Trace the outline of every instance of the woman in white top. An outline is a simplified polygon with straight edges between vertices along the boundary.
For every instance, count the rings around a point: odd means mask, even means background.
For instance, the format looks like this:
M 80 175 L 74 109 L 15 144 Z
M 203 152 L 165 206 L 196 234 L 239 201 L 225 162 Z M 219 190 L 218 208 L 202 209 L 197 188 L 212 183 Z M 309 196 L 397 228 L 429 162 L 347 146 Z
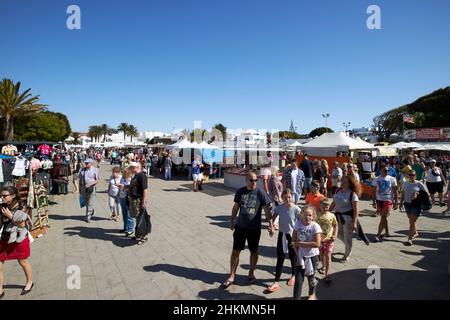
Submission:
M 112 214 L 111 219 L 118 223 L 119 220 L 119 215 L 120 217 L 119 208 L 119 190 L 120 192 L 119 186 L 121 179 L 120 168 L 115 166 L 112 170 L 112 175 L 110 178 L 108 190 L 109 200 L 109 206 Z
M 443 189 L 446 184 L 445 178 L 443 174 L 441 169 L 436 165 L 436 160 L 432 159 L 430 162 L 430 167 L 427 171 L 426 179 L 426 183 L 427 187 L 432 199 L 433 205 L 435 202 L 435 193 L 438 193 L 439 201 L 440 205 L 442 206 L 446 205 L 443 202 Z

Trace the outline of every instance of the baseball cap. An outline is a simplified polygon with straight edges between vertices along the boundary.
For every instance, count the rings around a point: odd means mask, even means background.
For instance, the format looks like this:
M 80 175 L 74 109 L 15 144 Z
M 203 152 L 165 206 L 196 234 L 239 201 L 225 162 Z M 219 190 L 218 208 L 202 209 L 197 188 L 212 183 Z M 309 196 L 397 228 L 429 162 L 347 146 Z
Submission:
M 87 163 L 93 163 L 93 160 L 89 158 L 87 158 L 87 160 L 86 158 L 84 162 Z
M 431 159 L 430 162 L 432 162 L 436 163 L 437 161 L 435 159 Z
M 129 166 L 131 167 L 135 167 L 139 165 L 137 162 L 130 162 Z

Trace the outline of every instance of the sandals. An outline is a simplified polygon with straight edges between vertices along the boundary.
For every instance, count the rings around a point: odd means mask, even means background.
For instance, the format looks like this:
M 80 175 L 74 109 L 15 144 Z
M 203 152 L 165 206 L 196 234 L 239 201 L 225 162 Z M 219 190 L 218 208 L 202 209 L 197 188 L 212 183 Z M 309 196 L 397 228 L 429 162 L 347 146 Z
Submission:
M 332 279 L 330 275 L 327 276 L 323 279 L 325 279 L 325 283 L 330 284 L 332 281 Z
M 279 290 L 280 289 L 280 285 L 277 283 L 272 284 L 271 286 L 267 287 L 266 292 L 267 293 L 273 293 Z
M 318 268 L 317 270 L 320 274 L 324 274 L 324 267 L 320 267 L 322 268 Z
M 287 281 L 287 285 L 290 286 L 294 286 L 295 284 L 295 277 L 293 276 Z
M 226 289 L 235 283 L 234 278 L 233 280 L 229 279 L 227 279 L 222 285 L 224 289 Z

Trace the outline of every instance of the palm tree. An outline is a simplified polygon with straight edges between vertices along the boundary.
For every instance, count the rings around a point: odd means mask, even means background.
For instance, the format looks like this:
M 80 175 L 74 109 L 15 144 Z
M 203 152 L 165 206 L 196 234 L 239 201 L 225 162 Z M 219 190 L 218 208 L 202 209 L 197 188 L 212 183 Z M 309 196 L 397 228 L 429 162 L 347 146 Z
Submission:
M 119 132 L 123 132 L 124 136 L 124 142 L 126 138 L 126 136 L 128 133 L 130 125 L 127 123 L 121 123 L 117 128 L 117 129 Z
M 101 134 L 102 136 L 103 134 L 103 142 L 107 141 L 106 140 L 106 135 L 108 135 L 110 131 L 110 129 L 108 125 L 106 124 L 102 124 L 101 126 L 100 124 Z
M 94 126 L 90 126 L 88 132 L 88 136 L 94 141 L 98 142 L 100 137 L 101 137 L 102 133 L 102 128 L 99 126 L 98 126 L 92 125 Z
M 79 138 L 80 140 L 80 133 L 78 132 L 72 132 L 72 136 L 74 140 L 73 139 L 73 144 L 75 144 L 75 145 L 80 143 Z
M 130 125 L 129 127 L 128 134 L 131 138 L 131 142 L 133 142 L 133 137 L 137 137 L 139 136 L 139 132 L 137 128 L 133 125 Z
M 14 136 L 14 121 L 18 116 L 22 116 L 29 113 L 38 112 L 46 110 L 47 105 L 37 103 L 39 99 L 39 96 L 32 96 L 31 89 L 27 89 L 22 93 L 18 92 L 20 91 L 21 82 L 14 83 L 11 79 L 3 79 L 0 83 L 0 117 L 3 118 L 4 124 L 4 138 L 7 140 L 13 140 Z

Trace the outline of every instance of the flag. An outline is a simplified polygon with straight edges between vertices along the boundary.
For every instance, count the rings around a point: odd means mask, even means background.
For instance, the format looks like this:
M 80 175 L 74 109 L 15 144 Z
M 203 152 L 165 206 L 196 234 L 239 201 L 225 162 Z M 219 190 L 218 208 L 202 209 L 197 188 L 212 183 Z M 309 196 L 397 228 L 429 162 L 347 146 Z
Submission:
M 414 124 L 414 120 L 412 116 L 407 115 L 403 115 L 403 122 Z

